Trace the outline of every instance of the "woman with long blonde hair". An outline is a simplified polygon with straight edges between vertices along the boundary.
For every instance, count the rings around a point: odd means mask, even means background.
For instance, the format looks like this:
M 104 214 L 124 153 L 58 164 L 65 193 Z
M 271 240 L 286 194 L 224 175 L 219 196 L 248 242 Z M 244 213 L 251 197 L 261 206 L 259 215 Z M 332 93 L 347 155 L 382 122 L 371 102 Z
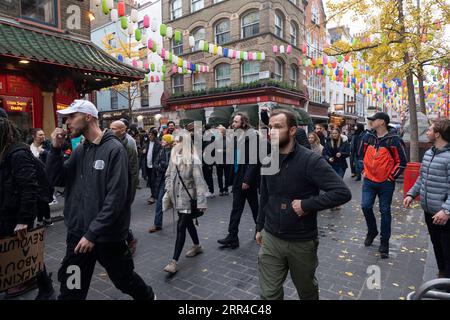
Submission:
M 316 153 L 320 155 L 322 155 L 324 147 L 321 144 L 319 136 L 314 132 L 311 132 L 308 137 L 309 142 L 311 146 L 311 150 Z
M 201 211 L 205 211 L 207 207 L 207 201 L 206 196 L 207 190 L 207 186 L 202 173 L 202 163 L 192 142 L 191 134 L 185 130 L 177 130 L 174 133 L 176 143 L 172 150 L 170 163 L 166 173 L 166 192 L 163 199 L 163 211 L 173 207 L 178 213 L 177 231 L 176 240 L 173 258 L 163 270 L 174 275 L 178 270 L 178 261 L 184 246 L 187 230 L 193 242 L 193 247 L 187 251 L 186 257 L 193 257 L 204 251 L 200 245 L 196 227 L 195 228 L 191 204 L 192 199 L 197 200 L 197 208 Z

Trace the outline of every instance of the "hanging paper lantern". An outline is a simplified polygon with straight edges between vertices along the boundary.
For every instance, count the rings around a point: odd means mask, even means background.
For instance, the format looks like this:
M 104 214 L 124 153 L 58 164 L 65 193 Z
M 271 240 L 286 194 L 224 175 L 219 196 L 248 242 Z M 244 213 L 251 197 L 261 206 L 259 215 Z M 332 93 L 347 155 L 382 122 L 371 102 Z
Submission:
M 176 30 L 174 34 L 175 39 L 176 43 L 180 43 L 182 38 L 182 36 L 181 31 L 177 30 Z
M 153 63 L 151 63 L 150 68 L 150 69 L 153 73 L 155 70 L 155 64 Z
M 311 64 L 314 68 L 315 64 L 316 66 L 316 62 L 315 58 L 312 58 L 311 60 Z
M 129 36 L 133 35 L 135 30 L 134 31 L 134 26 L 133 24 L 129 24 L 128 27 L 128 32 L 127 30 Z
M 183 67 L 183 59 L 179 57 L 178 58 L 178 67 Z
M 121 17 L 125 16 L 125 3 L 123 1 L 119 1 L 121 2 L 118 2 L 117 7 L 118 13 L 120 17 Z
M 188 68 L 188 62 L 184 60 L 183 63 L 183 65 L 182 65 L 184 69 Z
M 173 28 L 171 27 L 167 27 L 167 33 L 166 37 L 169 39 L 172 39 L 173 35 Z
M 244 51 L 240 51 L 239 59 L 242 60 L 246 60 L 244 58 L 244 54 L 245 52 Z
M 165 65 L 161 65 L 163 66 L 161 68 L 163 73 L 166 73 L 166 69 L 167 70 Z
M 165 24 L 161 24 L 160 27 L 160 34 L 163 38 L 164 37 L 167 35 L 167 26 Z
M 257 52 L 256 55 L 256 60 L 261 61 L 262 60 L 262 56 L 261 52 Z
M 148 40 L 148 46 L 147 44 L 148 49 L 152 50 L 153 48 L 153 42 L 150 38 L 150 40 Z
M 332 67 L 333 69 L 337 67 L 337 62 L 335 61 L 332 62 Z
M 209 43 L 206 41 L 204 41 L 203 51 L 206 52 L 208 52 L 209 48 Z
M 136 23 L 138 20 L 138 11 L 136 9 L 132 9 L 131 11 L 130 18 L 133 23 Z
M 151 49 L 154 54 L 157 50 L 157 43 L 153 41 L 152 40 L 153 44 Z
M 193 36 L 189 36 L 189 45 L 191 48 L 195 47 L 195 38 Z
M 135 30 L 135 37 L 136 41 L 141 41 L 142 37 L 141 28 L 140 30 L 139 28 Z
M 185 74 L 189 73 L 188 72 L 188 70 L 186 69 L 182 69 L 182 73 Z
M 143 69 L 143 62 L 139 60 L 137 62 L 137 67 L 141 69 Z
M 286 53 L 289 54 L 291 54 L 293 49 L 292 46 L 293 45 L 288 45 L 286 49 Z
M 113 22 L 117 22 L 119 17 L 117 9 L 112 9 L 110 13 L 111 17 L 111 19 Z
M 248 60 L 252 61 L 253 59 L 253 53 L 252 52 L 248 52 Z
M 339 55 L 337 59 L 337 60 L 340 64 L 343 60 L 343 59 L 342 55 Z
M 132 65 L 133 67 L 137 67 L 137 60 L 135 59 L 132 60 Z
M 229 57 L 229 49 L 227 48 L 223 48 L 223 56 L 225 57 Z
M 147 62 L 144 63 L 144 68 L 147 70 L 149 70 L 149 63 Z
M 285 52 L 285 46 L 283 45 L 281 45 L 279 49 L 281 54 L 284 54 Z
M 94 0 L 93 2 L 96 7 L 100 6 L 101 2 L 101 0 Z
M 151 28 L 153 32 L 157 32 L 158 30 L 158 20 L 155 18 L 154 17 L 151 21 Z
M 178 72 L 179 74 L 183 74 L 183 68 L 182 67 L 178 67 Z
M 123 16 L 120 18 L 121 22 L 121 28 L 125 30 L 126 29 L 128 28 L 128 22 L 127 17 Z
M 341 69 L 339 69 L 338 74 L 339 77 L 342 77 L 343 75 L 343 70 Z
M 144 32 L 143 34 L 142 32 L 141 38 L 142 36 L 141 41 L 142 45 L 146 46 L 148 41 L 148 37 L 146 32 Z
M 217 55 L 218 55 L 222 56 L 223 54 L 223 48 L 220 46 L 218 46 L 217 49 Z
M 209 44 L 208 52 L 212 54 L 214 53 L 214 44 Z
M 345 62 L 348 62 L 350 58 L 351 57 L 347 54 L 347 56 L 346 54 L 344 58 Z
M 124 61 L 123 56 L 124 55 L 120 54 L 118 55 L 118 59 L 121 63 L 122 62 Z
M 322 66 L 322 59 L 320 56 L 317 60 L 317 64 L 318 66 Z
M 165 81 L 166 79 L 165 75 L 162 75 L 161 80 L 161 81 Z
M 176 66 L 172 66 L 172 73 L 177 73 L 178 70 Z
M 266 55 L 265 52 L 262 52 L 261 55 L 261 60 L 265 61 L 264 60 L 266 59 Z
M 273 53 L 278 53 L 278 46 L 277 45 L 273 45 Z
M 152 84 L 155 80 L 153 74 L 150 78 L 150 82 L 152 82 Z
M 217 55 L 218 53 L 218 47 L 219 46 L 215 45 L 213 47 L 213 54 Z
M 145 15 L 143 18 L 143 24 L 144 28 L 148 29 L 150 26 L 150 19 L 148 15 Z
M 160 79 L 158 75 L 156 75 L 155 80 L 157 83 L 160 82 Z
M 110 8 L 109 10 L 107 0 L 102 0 L 102 12 L 106 15 L 108 15 L 110 12 Z
M 328 57 L 325 55 L 323 58 L 323 64 L 326 65 L 328 64 Z M 330 65 L 329 67 L 331 67 Z
M 163 48 L 162 48 L 161 52 L 161 56 L 164 60 L 166 57 L 166 50 Z
M 301 49 L 303 54 L 306 54 L 307 50 L 307 44 L 305 43 L 302 44 L 302 49 Z

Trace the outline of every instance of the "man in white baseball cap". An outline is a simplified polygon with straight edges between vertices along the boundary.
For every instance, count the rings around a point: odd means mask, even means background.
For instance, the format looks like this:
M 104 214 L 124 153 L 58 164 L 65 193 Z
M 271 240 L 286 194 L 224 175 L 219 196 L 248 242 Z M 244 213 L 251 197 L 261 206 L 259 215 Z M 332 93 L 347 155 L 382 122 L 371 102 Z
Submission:
M 58 112 L 68 116 L 67 124 L 72 133 L 71 137 L 85 136 L 85 141 L 75 149 L 68 160 L 64 160 L 62 146 L 64 142 L 65 132 L 62 128 L 56 128 L 52 135 L 52 147 L 47 157 L 46 166 L 51 183 L 55 186 L 66 187 L 64 217 L 68 235 L 66 240 L 67 250 L 59 271 L 60 291 L 59 300 L 84 300 L 87 296 L 96 260 L 105 268 L 113 284 L 123 292 L 139 300 L 154 300 L 154 292 L 134 270 L 133 258 L 126 241 L 130 224 L 131 207 L 133 192 L 128 167 L 128 155 L 120 140 L 110 131 L 102 131 L 99 126 L 97 109 L 91 102 L 83 100 L 75 100 L 69 108 Z M 71 269 L 74 265 L 79 266 L 81 273 L 80 288 L 69 288 Z

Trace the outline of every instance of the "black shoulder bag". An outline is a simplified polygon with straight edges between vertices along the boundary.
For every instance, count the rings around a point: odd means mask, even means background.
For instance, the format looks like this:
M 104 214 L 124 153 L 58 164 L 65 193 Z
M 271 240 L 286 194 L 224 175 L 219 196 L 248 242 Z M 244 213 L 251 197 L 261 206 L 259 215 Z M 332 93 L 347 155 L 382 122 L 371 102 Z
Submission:
M 191 213 L 188 215 L 190 215 L 192 219 L 196 219 L 204 214 L 204 212 L 198 209 L 197 204 L 197 199 L 193 199 L 186 186 L 181 176 L 178 166 L 176 166 L 177 173 L 180 180 L 190 199 L 190 204 L 191 210 L 190 208 Z M 198 220 L 196 224 L 198 225 Z

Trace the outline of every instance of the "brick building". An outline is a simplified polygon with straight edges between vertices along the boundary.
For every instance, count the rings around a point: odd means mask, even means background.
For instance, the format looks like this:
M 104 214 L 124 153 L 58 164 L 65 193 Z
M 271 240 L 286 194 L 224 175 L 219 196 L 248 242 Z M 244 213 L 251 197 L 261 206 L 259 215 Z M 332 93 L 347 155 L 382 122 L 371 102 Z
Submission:
M 90 0 L 44 0 L 37 2 L 33 0 L 1 0 L 0 5 L 0 106 L 6 110 L 12 120 L 25 130 L 35 127 L 42 127 L 48 135 L 62 119 L 58 118 L 56 110 L 67 107 L 73 100 L 98 89 L 106 87 L 126 81 L 131 81 L 143 78 L 144 72 L 128 67 L 106 54 L 90 42 L 90 23 L 89 12 Z
M 256 0 L 251 2 L 240 0 L 163 0 L 162 5 L 163 23 L 184 32 L 182 44 L 166 39 L 163 46 L 175 54 L 191 62 L 210 65 L 210 73 L 180 75 L 176 74 L 168 76 L 165 85 L 165 110 L 171 118 L 175 118 L 181 114 L 175 111 L 200 108 L 205 109 L 206 118 L 214 113 L 214 108 L 233 107 L 242 110 L 246 108 L 256 108 L 277 105 L 286 105 L 300 109 L 304 109 L 307 100 L 305 72 L 298 64 L 298 58 L 302 56 L 301 46 L 305 39 L 305 9 L 308 2 L 299 0 L 279 1 Z M 235 50 L 250 51 L 264 51 L 267 58 L 263 61 L 241 61 L 210 54 L 189 47 L 189 35 L 193 35 L 197 44 L 202 40 Z M 286 46 L 292 44 L 293 54 L 273 54 L 272 49 L 273 44 Z M 318 116 L 327 117 L 327 108 L 317 108 L 313 111 Z

